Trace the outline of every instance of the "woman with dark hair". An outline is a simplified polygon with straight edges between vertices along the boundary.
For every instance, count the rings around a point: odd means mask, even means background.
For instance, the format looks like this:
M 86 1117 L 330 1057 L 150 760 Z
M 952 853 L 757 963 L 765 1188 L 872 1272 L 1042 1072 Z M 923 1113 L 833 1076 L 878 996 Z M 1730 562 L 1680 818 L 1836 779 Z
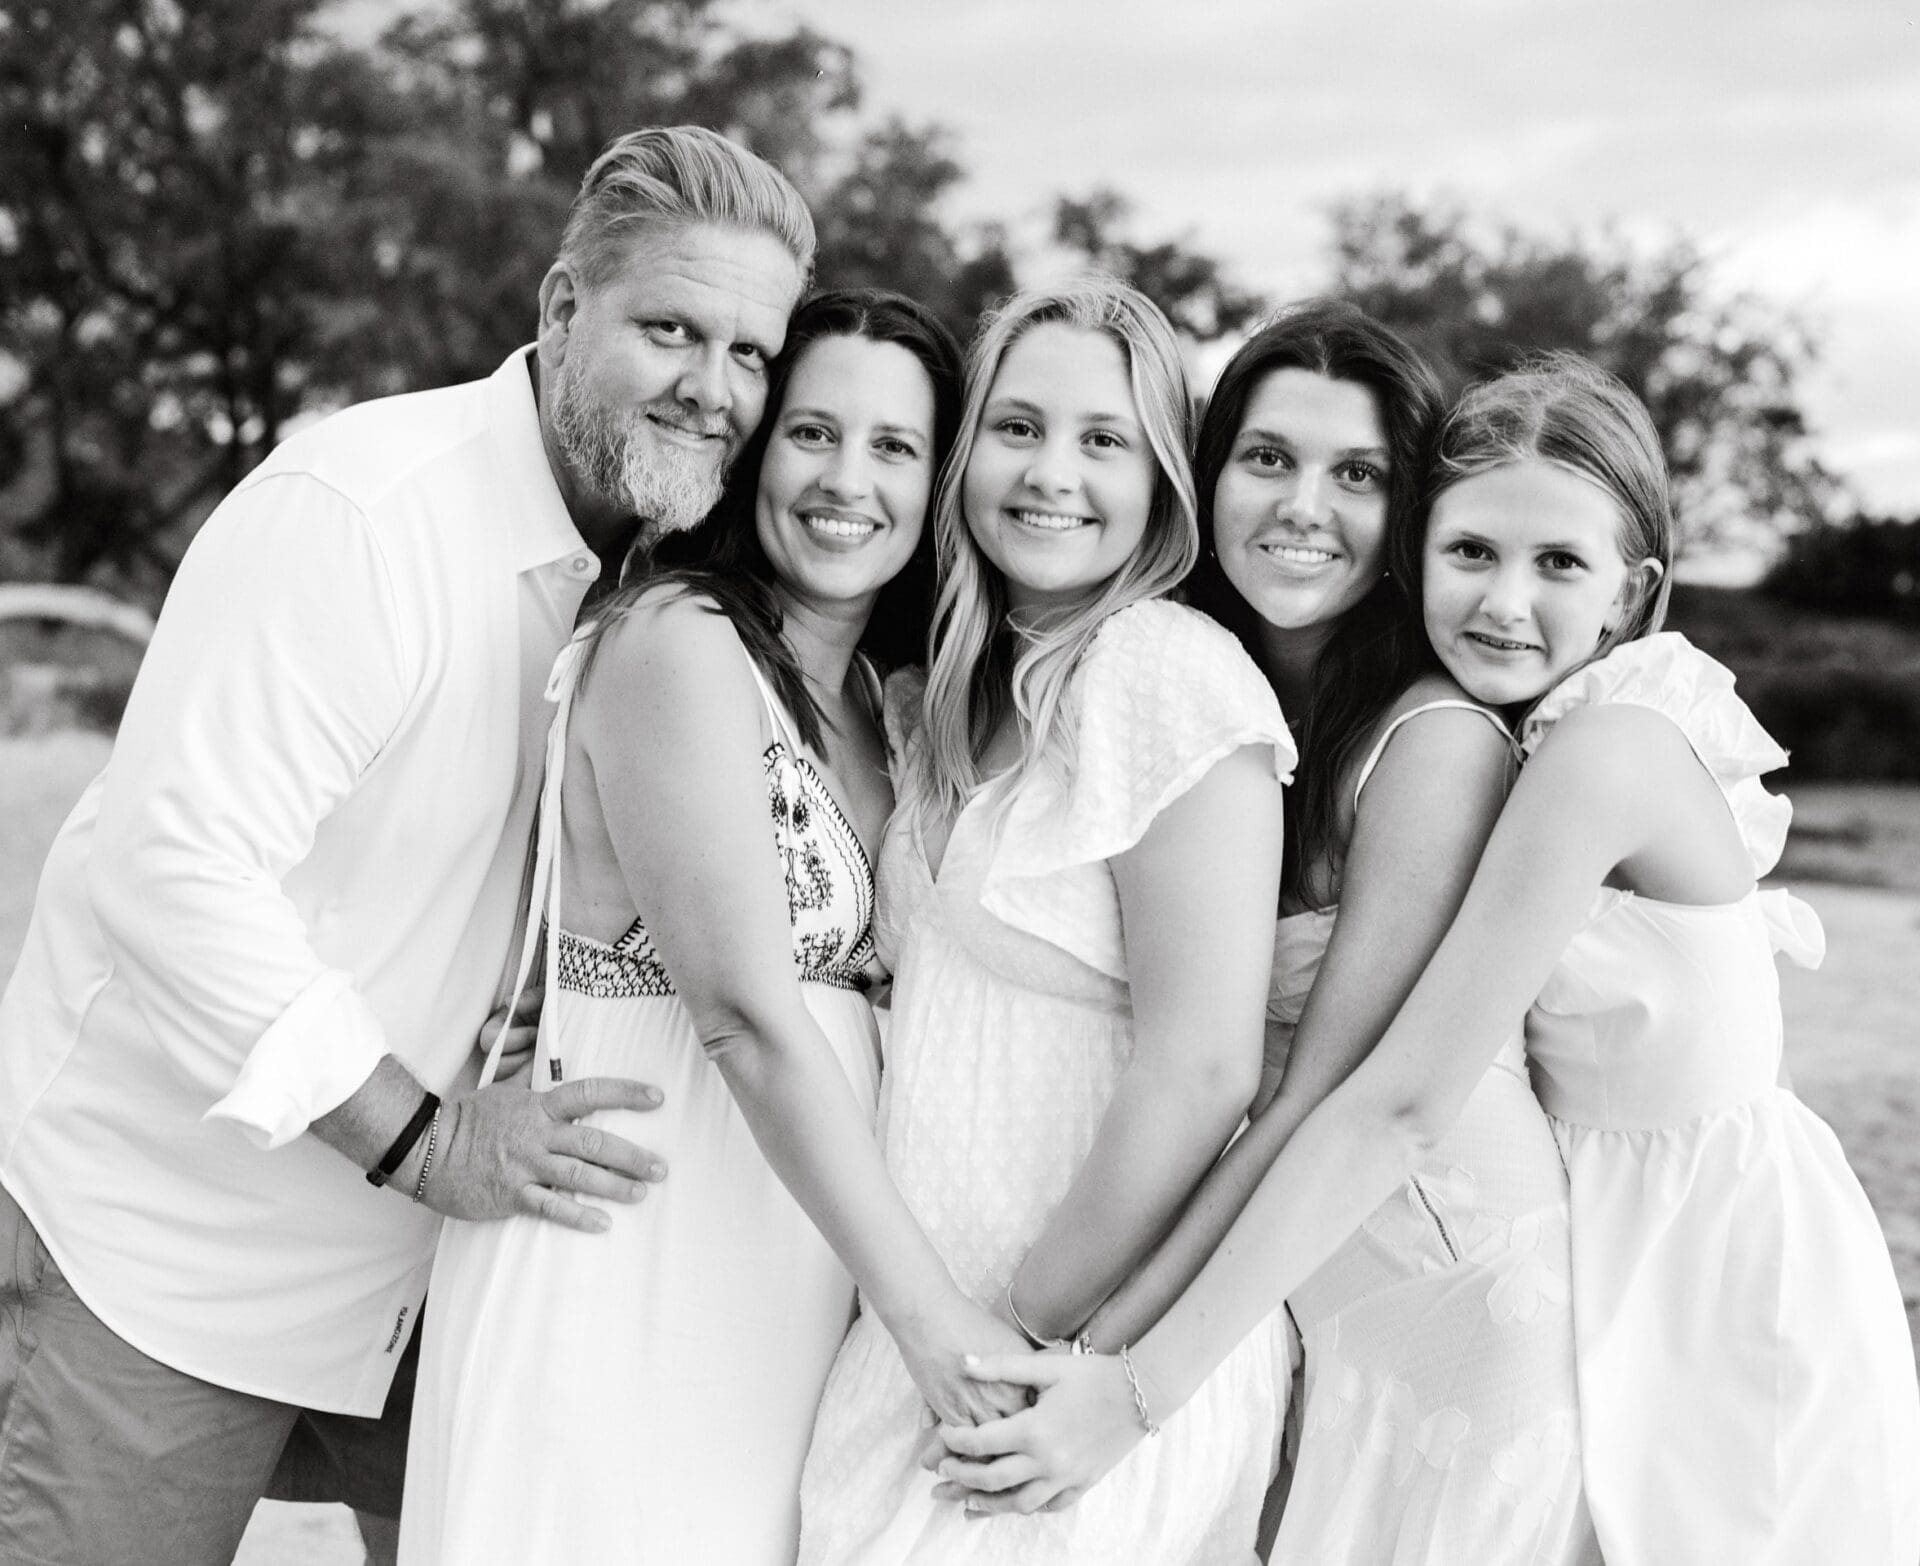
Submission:
M 799 1475 L 819 1394 L 853 1309 L 855 1283 L 895 1335 L 920 1395 L 947 1418 L 973 1418 L 1000 1405 L 960 1376 L 962 1355 L 1020 1341 L 959 1292 L 888 1178 L 872 1133 L 879 1058 L 867 987 L 874 970 L 872 853 L 893 803 L 876 672 L 864 652 L 889 589 L 924 551 L 931 488 L 957 421 L 958 350 L 928 313 L 901 296 L 864 291 L 820 295 L 797 311 L 762 426 L 703 550 L 611 596 L 558 662 L 524 978 L 543 939 L 549 988 L 528 1085 L 534 1092 L 583 1074 L 631 1075 L 663 1090 L 647 1136 L 671 1170 L 636 1209 L 578 1170 L 557 1166 L 549 1183 L 598 1209 L 598 1233 L 524 1219 L 446 1226 L 421 1361 L 401 1545 L 408 1562 L 718 1561 L 785 1566 L 796 1550 Z M 894 650 L 922 641 L 928 604 L 908 589 L 884 622 Z M 587 1120 L 622 1131 L 623 1112 Z
M 1290 842 L 1270 991 L 1266 1071 L 1250 1128 L 1220 1161 L 1153 1260 L 1101 1307 L 1090 1328 L 1098 1349 L 1135 1341 L 1185 1292 L 1296 1129 L 1373 1049 L 1449 927 L 1513 777 L 1513 743 L 1499 714 L 1467 699 L 1439 667 L 1420 624 L 1417 499 L 1424 449 L 1442 406 L 1434 376 L 1404 342 L 1351 306 L 1315 300 L 1283 313 L 1246 344 L 1222 374 L 1200 432 L 1196 473 L 1209 549 L 1193 578 L 1193 598 L 1239 634 L 1289 711 L 1302 713 L 1300 766 L 1286 802 Z M 1581 1487 L 1567 1265 L 1567 1185 L 1548 1124 L 1531 1093 L 1517 1029 L 1453 1126 L 1398 1189 L 1287 1298 L 1306 1356 L 1299 1447 L 1273 1558 L 1291 1562 L 1562 1563 L 1597 1560 Z M 1084 1456 L 1103 1420 L 1064 1386 L 998 1429 L 951 1433 L 948 1445 L 967 1458 L 1016 1450 L 1027 1504 L 1088 1483 Z M 1138 1416 L 1129 1385 L 1101 1360 L 1069 1378 L 1102 1397 L 1113 1429 Z M 994 1485 L 1009 1472 L 948 1457 L 953 1477 Z M 1060 1379 L 1055 1362 L 1009 1368 L 1029 1385 Z

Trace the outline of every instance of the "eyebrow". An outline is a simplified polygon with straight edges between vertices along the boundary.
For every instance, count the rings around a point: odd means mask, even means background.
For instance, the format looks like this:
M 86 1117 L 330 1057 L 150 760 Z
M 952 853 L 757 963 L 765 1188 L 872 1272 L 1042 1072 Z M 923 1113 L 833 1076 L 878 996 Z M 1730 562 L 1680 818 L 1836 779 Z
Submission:
M 781 418 L 807 417 L 840 422 L 840 416 L 834 409 L 809 405 L 794 405 L 783 410 Z M 913 422 L 878 421 L 874 428 L 882 432 L 911 434 L 930 439 L 927 429 Z
M 1299 445 L 1298 441 L 1280 431 L 1249 426 L 1242 429 L 1236 439 L 1236 443 L 1252 439 L 1288 446 Z M 1343 457 L 1366 456 L 1386 459 L 1391 455 L 1385 446 L 1372 444 L 1364 444 L 1340 449 L 1337 454 Z
M 1046 411 L 1030 400 L 1009 394 L 1003 394 L 991 399 L 987 405 L 989 409 L 1009 408 L 1037 415 L 1044 416 Z M 1082 424 L 1122 423 L 1138 428 L 1139 420 L 1135 414 L 1116 412 L 1092 412 L 1081 416 Z

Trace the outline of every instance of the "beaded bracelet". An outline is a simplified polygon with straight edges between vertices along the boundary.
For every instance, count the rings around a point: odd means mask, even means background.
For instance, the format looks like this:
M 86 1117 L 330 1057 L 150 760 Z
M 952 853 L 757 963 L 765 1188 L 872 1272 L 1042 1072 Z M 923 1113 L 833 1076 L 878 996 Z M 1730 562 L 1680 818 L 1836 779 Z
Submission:
M 427 1134 L 426 1145 L 421 1166 L 411 1198 L 418 1204 L 422 1201 L 427 1180 L 434 1158 L 437 1146 L 438 1127 L 440 1122 L 440 1105 L 436 1102 Z
M 1159 1435 L 1159 1427 L 1151 1417 L 1141 1383 L 1131 1358 L 1128 1346 L 1123 1344 L 1118 1351 L 1118 1356 L 1130 1387 L 1137 1415 L 1147 1435 L 1152 1437 Z

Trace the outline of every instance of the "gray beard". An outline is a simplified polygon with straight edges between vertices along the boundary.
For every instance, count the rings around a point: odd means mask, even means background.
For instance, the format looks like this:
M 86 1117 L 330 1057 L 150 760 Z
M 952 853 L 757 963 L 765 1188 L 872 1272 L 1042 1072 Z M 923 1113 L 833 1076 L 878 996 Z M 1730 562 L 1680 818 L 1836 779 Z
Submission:
M 556 380 L 552 411 L 554 437 L 573 471 L 601 500 L 630 509 L 643 522 L 643 536 L 654 537 L 698 527 L 721 497 L 731 453 L 720 461 L 646 437 L 644 408 L 620 413 L 594 402 L 578 390 L 576 378 L 563 370 Z

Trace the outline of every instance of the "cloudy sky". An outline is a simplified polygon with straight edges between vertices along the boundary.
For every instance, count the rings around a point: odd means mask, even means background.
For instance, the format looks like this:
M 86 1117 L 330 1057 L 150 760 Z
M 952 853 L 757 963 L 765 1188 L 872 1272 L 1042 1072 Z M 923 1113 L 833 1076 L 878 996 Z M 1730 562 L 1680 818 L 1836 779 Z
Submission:
M 1143 237 L 1183 231 L 1276 299 L 1316 285 L 1330 200 L 1388 186 L 1457 198 L 1474 209 L 1552 232 L 1614 225 L 1651 245 L 1684 234 L 1705 248 L 1726 288 L 1761 291 L 1811 320 L 1826 350 L 1807 390 L 1823 453 L 1875 510 L 1920 510 L 1920 0 L 1383 0 L 942 0 L 731 0 L 730 11 L 756 29 L 804 21 L 857 51 L 871 116 L 894 112 L 951 126 L 971 177 L 953 211 L 1038 226 L 1050 193 L 1112 183 L 1136 200 Z

